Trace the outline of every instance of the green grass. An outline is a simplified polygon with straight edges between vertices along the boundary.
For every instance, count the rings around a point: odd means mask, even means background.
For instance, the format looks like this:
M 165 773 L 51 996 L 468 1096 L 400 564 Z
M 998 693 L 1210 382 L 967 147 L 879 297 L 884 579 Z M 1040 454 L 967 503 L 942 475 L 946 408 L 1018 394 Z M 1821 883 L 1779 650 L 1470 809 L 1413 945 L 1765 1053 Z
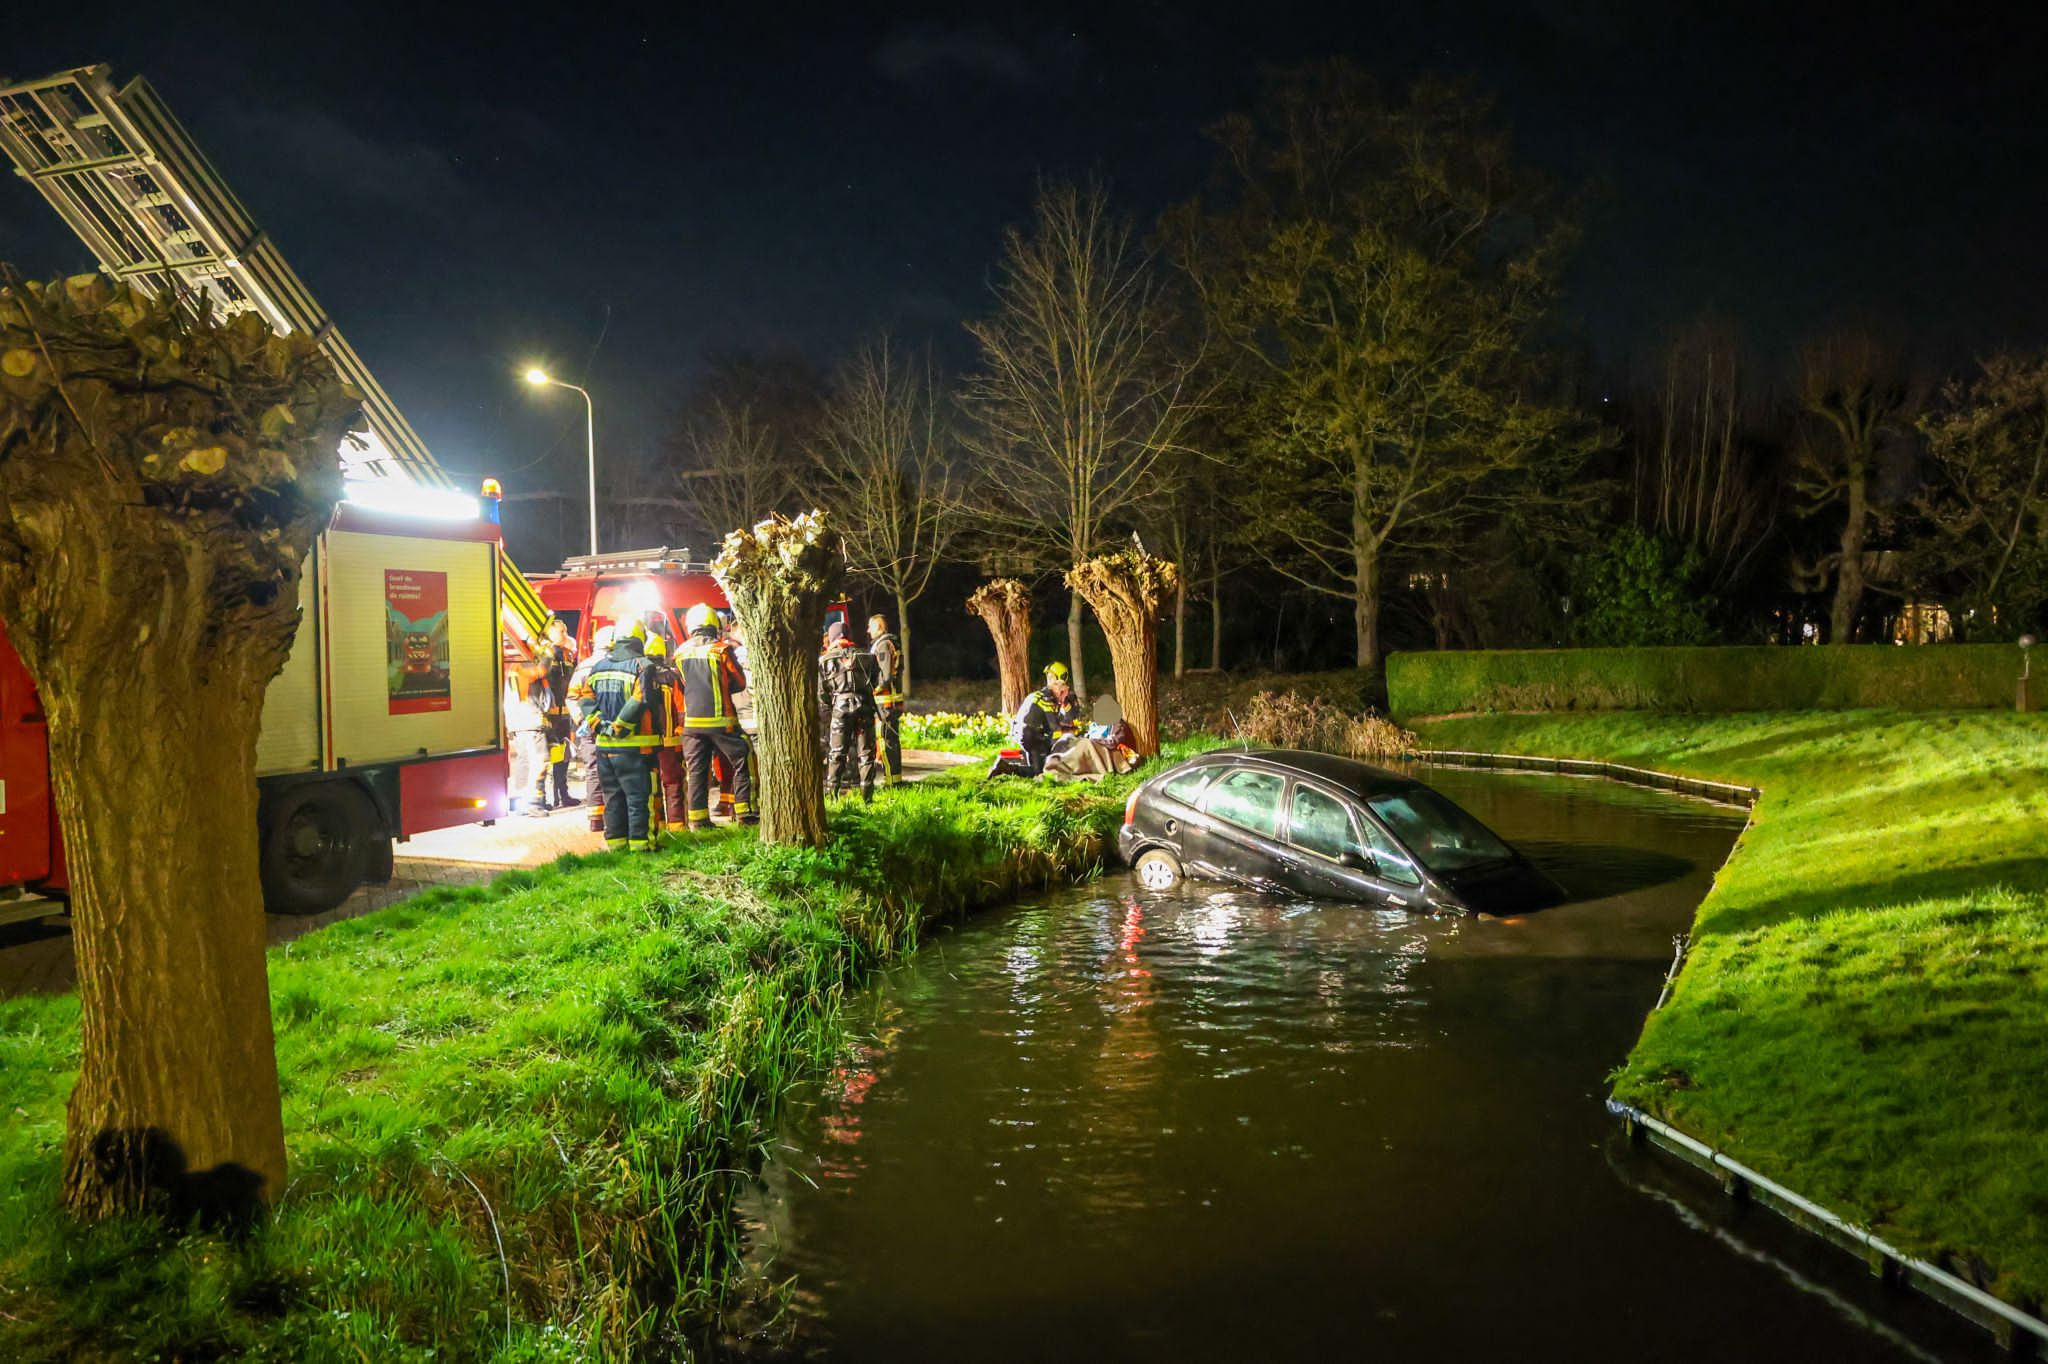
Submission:
M 1910 647 L 1867 645 L 1812 647 L 1754 646 L 1431 652 L 1395 654 L 1386 661 L 1391 711 L 1397 719 L 1479 712 L 1626 710 L 1721 712 L 1887 707 L 1922 710 L 2011 707 L 2020 666 L 2019 650 L 2011 645 L 1945 645 Z
M 1681 717 L 1644 714 L 1463 718 L 1418 725 L 1427 746 L 1603 759 L 1763 788 L 1754 819 L 1697 915 L 1693 949 L 1667 1006 L 1650 1017 L 1637 1046 L 1615 1076 L 1616 1093 L 1923 1256 L 1940 1257 L 2015 1299 L 2048 1298 L 2048 717 L 2007 713 L 1852 712 Z
M 0 1002 L 0 1217 L 0 1359 L 250 1358 L 287 1360 L 582 1359 L 685 1343 L 717 1315 L 736 1269 L 732 1213 L 782 1092 L 837 1051 L 839 1001 L 877 965 L 914 944 L 923 925 L 1096 867 L 1129 782 L 1067 788 L 953 776 L 890 791 L 872 807 L 839 806 L 825 850 L 770 849 L 734 831 L 707 836 L 672 854 L 573 857 L 461 891 L 441 891 L 314 933 L 272 953 L 269 971 L 292 1169 L 275 1218 L 239 1244 L 137 1220 L 84 1229 L 55 1213 L 64 1103 L 76 1065 L 78 1006 L 73 996 Z

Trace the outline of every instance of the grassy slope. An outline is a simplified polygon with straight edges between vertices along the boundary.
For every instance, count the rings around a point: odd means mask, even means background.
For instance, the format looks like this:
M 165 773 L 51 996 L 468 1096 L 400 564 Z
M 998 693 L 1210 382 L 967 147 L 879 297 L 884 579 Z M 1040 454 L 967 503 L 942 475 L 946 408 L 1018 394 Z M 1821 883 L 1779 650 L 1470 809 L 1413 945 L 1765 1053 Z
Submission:
M 676 854 L 573 858 L 335 925 L 272 953 L 271 982 L 292 1180 L 273 1224 L 241 1246 L 128 1224 L 81 1231 L 53 1214 L 65 1098 L 76 1061 L 77 1001 L 71 996 L 0 1003 L 0 1182 L 0 1358 L 244 1357 L 290 1359 L 581 1358 L 646 1339 L 648 1300 L 668 1297 L 702 1320 L 731 1270 L 730 1201 L 781 1086 L 836 1048 L 835 1004 L 874 964 L 914 942 L 922 922 L 1093 867 L 1119 815 L 1122 783 L 1075 789 L 954 779 L 928 782 L 834 812 L 832 845 L 820 852 L 766 848 L 733 832 L 706 836 Z
M 1429 746 L 1607 759 L 1764 788 L 1753 823 L 1698 914 L 1693 951 L 1669 1004 L 1652 1018 L 1617 1078 L 1617 1093 L 1922 1254 L 1948 1253 L 2009 1295 L 2048 1296 L 2048 716 L 1867 711 L 1827 714 L 1496 716 L 1426 722 L 1418 727 Z

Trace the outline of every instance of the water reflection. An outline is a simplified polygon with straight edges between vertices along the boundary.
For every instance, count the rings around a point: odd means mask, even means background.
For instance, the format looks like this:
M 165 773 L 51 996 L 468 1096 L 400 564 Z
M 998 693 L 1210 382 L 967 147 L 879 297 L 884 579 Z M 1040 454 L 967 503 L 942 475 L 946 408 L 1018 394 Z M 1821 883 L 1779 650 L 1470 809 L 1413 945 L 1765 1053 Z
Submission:
M 1515 923 L 1443 919 L 1198 886 L 1155 897 L 1119 877 L 970 925 L 940 939 L 859 1001 L 861 1047 L 814 1104 L 797 1105 L 756 1215 L 763 1275 L 800 1284 L 794 1350 L 841 1358 L 1241 1358 L 1320 1357 L 1582 1359 L 1618 1326 L 1665 1359 L 1900 1358 L 1895 1345 L 1851 1325 L 1828 1304 L 1698 1233 L 1612 1176 L 1600 1153 L 1612 1131 L 1597 1099 L 1655 996 L 1671 947 L 1740 827 L 1740 814 L 1566 780 L 1445 772 L 1430 779 L 1513 841 L 1540 849 L 1548 869 L 1582 876 L 1574 902 Z

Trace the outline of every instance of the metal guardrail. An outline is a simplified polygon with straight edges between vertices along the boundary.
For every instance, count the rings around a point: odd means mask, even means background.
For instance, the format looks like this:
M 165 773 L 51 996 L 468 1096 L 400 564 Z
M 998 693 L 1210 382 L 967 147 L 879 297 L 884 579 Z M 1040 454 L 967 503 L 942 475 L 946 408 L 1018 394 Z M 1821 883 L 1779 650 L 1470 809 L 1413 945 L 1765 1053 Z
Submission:
M 1760 788 L 1695 778 L 1610 762 L 1456 750 L 1419 750 L 1413 755 L 1416 761 L 1435 765 L 1493 770 L 1523 771 L 1604 778 L 1644 787 L 1712 800 L 1752 809 L 1762 796 Z

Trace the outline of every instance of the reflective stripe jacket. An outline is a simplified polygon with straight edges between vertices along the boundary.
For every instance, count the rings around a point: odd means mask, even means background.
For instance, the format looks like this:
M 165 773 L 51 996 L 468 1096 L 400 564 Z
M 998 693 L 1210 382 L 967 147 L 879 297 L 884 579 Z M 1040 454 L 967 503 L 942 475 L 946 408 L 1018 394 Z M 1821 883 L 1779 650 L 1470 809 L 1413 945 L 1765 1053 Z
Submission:
M 1022 703 L 1012 720 L 1011 729 L 1013 742 L 1028 750 L 1046 751 L 1050 749 L 1054 735 L 1063 730 L 1078 729 L 1084 722 L 1078 698 L 1072 691 L 1064 704 L 1056 700 L 1048 688 L 1041 688 Z
M 662 735 L 664 746 L 679 746 L 682 718 L 680 673 L 676 666 L 663 657 L 649 660 L 644 676 L 649 708 L 660 712 L 656 731 Z
M 884 632 L 871 642 L 870 649 L 877 665 L 878 675 L 873 697 L 878 705 L 888 705 L 900 702 L 903 698 L 901 687 L 901 649 L 892 633 Z
M 662 713 L 658 705 L 649 704 L 648 680 L 649 666 L 638 640 L 629 639 L 615 645 L 608 656 L 594 664 L 571 696 L 577 707 L 579 720 L 593 722 L 599 748 L 651 750 L 661 743 L 662 736 L 658 726 Z M 613 733 L 614 725 L 624 725 L 625 733 Z
M 693 634 L 676 652 L 676 664 L 681 676 L 684 730 L 737 730 L 738 722 L 732 695 L 746 689 L 746 680 L 732 653 L 732 647 L 709 630 Z
M 847 641 L 843 641 L 838 645 L 828 649 L 820 656 L 819 694 L 821 705 L 837 715 L 873 714 L 877 672 L 874 656 Z

